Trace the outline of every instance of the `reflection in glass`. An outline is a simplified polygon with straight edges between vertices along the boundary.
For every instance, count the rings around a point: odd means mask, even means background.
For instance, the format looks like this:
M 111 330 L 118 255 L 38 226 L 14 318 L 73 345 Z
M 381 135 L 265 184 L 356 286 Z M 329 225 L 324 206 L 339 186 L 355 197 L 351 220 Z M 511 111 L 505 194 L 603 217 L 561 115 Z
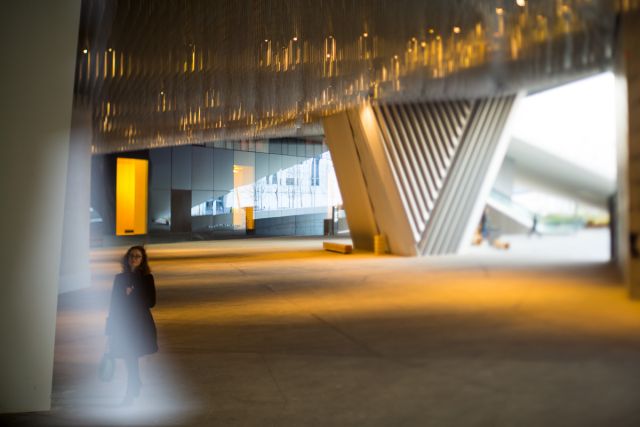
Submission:
M 233 188 L 227 191 L 214 191 L 213 196 L 195 197 L 191 212 L 194 217 L 213 216 L 212 227 L 216 229 L 242 230 L 246 228 L 246 208 L 252 208 L 255 219 L 282 216 L 324 213 L 332 206 L 341 205 L 341 200 L 337 185 L 332 161 L 328 151 L 310 158 L 299 157 L 276 154 L 260 154 L 253 157 L 254 153 L 240 152 L 236 151 L 233 164 L 228 166 L 232 167 L 233 179 Z M 216 173 L 225 173 L 219 169 Z
M 236 164 L 233 168 L 234 177 L 233 215 L 233 221 L 234 229 L 242 229 L 246 228 L 246 219 L 245 208 L 250 208 L 254 206 L 255 194 L 255 169 L 253 166 Z

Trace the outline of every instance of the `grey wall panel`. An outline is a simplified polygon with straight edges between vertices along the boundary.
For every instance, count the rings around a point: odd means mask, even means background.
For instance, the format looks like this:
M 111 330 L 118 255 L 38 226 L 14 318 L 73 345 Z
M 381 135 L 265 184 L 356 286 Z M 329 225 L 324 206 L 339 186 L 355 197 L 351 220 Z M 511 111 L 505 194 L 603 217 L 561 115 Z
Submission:
M 234 151 L 234 165 L 247 166 L 251 167 L 255 167 L 255 152 Z
M 306 143 L 305 144 L 305 152 L 304 156 L 308 158 L 313 158 L 315 155 L 315 146 L 320 144 L 308 142 Z
M 297 154 L 297 143 L 294 141 L 286 141 L 288 142 L 284 145 L 283 146 L 283 154 L 287 154 L 290 156 L 296 156 Z M 287 151 L 285 153 L 284 148 L 286 146 Z
M 259 140 L 255 141 L 255 150 L 256 152 L 265 153 L 269 153 L 269 141 L 267 140 Z
M 282 157 L 284 156 L 277 154 L 269 154 L 269 161 L 268 165 L 269 168 L 268 172 L 270 175 L 275 174 L 282 169 Z
M 149 175 L 150 189 L 155 189 L 159 190 L 162 189 L 169 190 L 171 187 L 172 147 L 149 150 Z
M 232 150 L 220 149 L 214 149 L 213 160 L 214 186 L 214 190 L 223 191 L 229 191 L 233 189 L 233 173 L 234 155 Z
M 194 232 L 198 232 L 211 231 L 213 228 L 213 216 L 209 215 L 207 216 L 199 216 L 191 217 L 191 230 Z
M 169 231 L 170 227 L 169 224 L 171 217 L 171 191 L 168 189 L 153 189 L 149 191 L 149 218 L 148 222 L 150 231 Z
M 255 158 L 255 176 L 256 180 L 266 177 L 269 173 L 269 154 L 261 153 L 256 153 Z
M 213 190 L 213 149 L 205 147 L 194 146 L 192 149 L 192 181 L 191 185 L 193 190 Z
M 301 157 L 306 157 L 306 145 L 304 141 L 298 141 L 296 144 L 296 156 Z
M 213 216 L 212 220 L 213 224 L 212 225 L 214 230 L 233 230 L 233 221 L 232 214 L 219 214 L 214 216 Z
M 256 234 L 263 236 L 281 236 L 286 235 L 309 236 L 314 235 L 318 236 L 323 234 L 323 224 L 324 214 L 305 214 L 301 215 L 297 215 L 278 217 L 256 219 Z
M 285 216 L 283 217 L 277 217 L 257 219 L 255 223 L 257 235 L 266 236 L 274 236 L 295 235 L 295 216 Z
M 270 140 L 268 144 L 268 147 L 269 153 L 274 154 L 281 154 L 282 152 L 282 144 L 281 140 Z
M 191 154 L 192 148 L 191 146 L 172 147 L 172 184 L 170 188 L 180 190 L 191 190 L 191 180 L 192 174 L 191 170 L 192 164 L 192 158 Z

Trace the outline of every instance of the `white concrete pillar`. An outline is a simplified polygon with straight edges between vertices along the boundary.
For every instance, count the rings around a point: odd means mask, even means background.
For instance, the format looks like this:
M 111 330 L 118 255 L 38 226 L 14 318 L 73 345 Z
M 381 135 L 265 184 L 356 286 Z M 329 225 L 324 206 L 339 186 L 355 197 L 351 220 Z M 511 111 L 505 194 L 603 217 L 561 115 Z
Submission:
M 618 39 L 619 43 L 617 53 L 616 76 L 618 135 L 618 164 L 617 227 L 617 249 L 618 263 L 631 298 L 640 298 L 640 12 L 636 11 L 623 14 L 620 21 L 621 25 Z
M 61 260 L 60 271 L 59 294 L 88 287 L 91 283 L 89 264 L 90 218 L 89 212 L 91 191 L 91 148 L 92 128 L 91 113 L 89 107 L 85 108 L 78 107 L 73 109 L 69 150 L 67 173 Z
M 0 237 L 0 270 L 3 274 L 0 284 L 0 413 L 46 410 L 50 408 L 59 266 L 74 76 L 80 9 L 80 0 L 54 1 L 16 1 L 3 3 L 0 15 L 0 42 L 3 59 L 0 77 L 0 178 Z
M 357 249 L 373 251 L 373 236 L 379 234 L 379 228 L 374 217 L 369 187 L 373 183 L 368 183 L 364 176 L 361 164 L 364 160 L 358 151 L 358 147 L 354 140 L 356 136 L 349 118 L 349 114 L 345 111 L 324 118 L 323 126 L 327 144 L 330 150 L 336 176 L 338 180 L 349 227 L 351 238 Z

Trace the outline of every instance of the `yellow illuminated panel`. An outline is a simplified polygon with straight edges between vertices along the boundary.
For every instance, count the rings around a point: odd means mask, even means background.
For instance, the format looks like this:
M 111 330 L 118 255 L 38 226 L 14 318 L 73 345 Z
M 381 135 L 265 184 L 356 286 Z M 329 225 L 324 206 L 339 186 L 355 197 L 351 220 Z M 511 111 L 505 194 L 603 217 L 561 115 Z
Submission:
M 116 235 L 126 235 L 147 234 L 147 228 L 148 160 L 124 158 L 117 158 L 117 164 L 116 187 Z
M 246 229 L 249 230 L 254 230 L 255 228 L 254 213 L 254 208 L 252 207 L 244 207 L 246 220 Z

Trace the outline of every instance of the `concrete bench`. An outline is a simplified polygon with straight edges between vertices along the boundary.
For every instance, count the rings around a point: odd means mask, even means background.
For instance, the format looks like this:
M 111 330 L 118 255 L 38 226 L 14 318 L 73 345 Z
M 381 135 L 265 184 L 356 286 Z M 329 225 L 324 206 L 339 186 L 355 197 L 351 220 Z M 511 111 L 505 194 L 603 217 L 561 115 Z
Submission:
M 323 249 L 329 251 L 342 253 L 345 254 L 351 254 L 353 249 L 351 244 L 346 244 L 334 242 L 329 242 L 325 241 L 324 243 L 323 241 Z

